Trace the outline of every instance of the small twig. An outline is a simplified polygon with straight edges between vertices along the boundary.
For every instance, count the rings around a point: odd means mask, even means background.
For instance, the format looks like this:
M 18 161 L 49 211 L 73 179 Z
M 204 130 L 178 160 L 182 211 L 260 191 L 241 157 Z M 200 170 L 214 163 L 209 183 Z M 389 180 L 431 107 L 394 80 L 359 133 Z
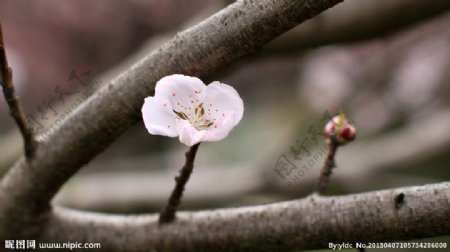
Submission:
M 190 148 L 188 152 L 184 155 L 186 156 L 186 161 L 184 167 L 180 171 L 179 176 L 175 177 L 176 185 L 169 199 L 166 207 L 164 208 L 159 217 L 159 224 L 174 222 L 176 210 L 181 200 L 185 186 L 193 170 L 193 165 L 198 148 L 200 143 L 198 143 Z
M 329 182 L 330 177 L 332 173 L 332 169 L 336 166 L 335 163 L 335 157 L 337 149 L 340 145 L 334 140 L 332 138 L 329 144 L 329 151 L 327 157 L 321 170 L 320 176 L 315 188 L 315 192 L 319 194 L 322 194 Z
M 23 137 L 24 141 L 25 156 L 30 159 L 33 155 L 37 146 L 37 142 L 32 129 L 28 123 L 19 102 L 18 98 L 15 93 L 15 89 L 12 82 L 12 70 L 8 65 L 5 48 L 3 40 L 3 36 L 1 22 L 0 25 L 0 57 L 1 79 L 0 83 L 2 87 L 4 96 L 7 103 L 9 107 L 10 114 L 16 122 Z

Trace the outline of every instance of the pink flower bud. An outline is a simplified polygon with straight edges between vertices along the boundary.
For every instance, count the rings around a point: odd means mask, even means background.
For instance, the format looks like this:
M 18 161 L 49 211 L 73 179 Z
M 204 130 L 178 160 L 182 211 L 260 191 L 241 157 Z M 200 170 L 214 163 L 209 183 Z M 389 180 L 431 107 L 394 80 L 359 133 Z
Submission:
M 344 114 L 339 114 L 341 115 L 336 116 L 331 120 L 327 123 L 324 129 L 324 134 L 326 142 L 330 143 L 332 140 L 339 144 L 343 145 L 354 140 L 356 136 L 356 130 L 354 126 L 349 123 Z

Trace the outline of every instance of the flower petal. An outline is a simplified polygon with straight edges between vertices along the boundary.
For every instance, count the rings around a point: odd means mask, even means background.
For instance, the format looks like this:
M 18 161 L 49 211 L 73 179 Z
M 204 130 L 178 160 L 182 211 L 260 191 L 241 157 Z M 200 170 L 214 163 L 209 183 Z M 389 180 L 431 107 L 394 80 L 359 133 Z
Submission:
M 218 141 L 223 139 L 228 136 L 229 133 L 235 125 L 234 122 L 234 113 L 230 112 L 225 118 L 220 119 L 214 123 L 211 127 L 205 130 L 206 132 L 201 141 L 210 141 L 208 142 Z
M 234 126 L 239 123 L 242 118 L 244 110 L 243 102 L 236 90 L 232 87 L 226 84 L 215 81 L 208 85 L 206 92 L 206 96 L 204 100 L 204 105 L 207 110 L 211 114 L 210 116 L 214 119 L 219 120 L 220 117 L 224 117 L 231 113 L 233 114 L 232 121 L 232 125 Z
M 165 136 L 174 137 L 178 136 L 176 118 L 171 105 L 168 99 L 151 97 L 147 97 L 142 108 L 142 113 L 145 126 L 150 134 L 157 135 L 161 135 Z
M 199 79 L 195 77 L 192 77 L 179 74 L 175 74 L 173 75 L 167 76 L 158 81 L 155 88 L 155 97 L 164 97 L 168 99 L 171 103 L 174 110 L 178 111 L 183 110 L 187 112 L 187 110 L 193 110 L 199 104 L 204 100 L 205 95 L 206 85 Z
M 180 142 L 185 144 L 189 146 L 192 146 L 202 141 L 203 138 L 206 133 L 204 130 L 200 131 L 199 131 L 192 126 L 191 123 L 186 120 L 178 120 L 177 129 L 179 136 L 179 138 Z

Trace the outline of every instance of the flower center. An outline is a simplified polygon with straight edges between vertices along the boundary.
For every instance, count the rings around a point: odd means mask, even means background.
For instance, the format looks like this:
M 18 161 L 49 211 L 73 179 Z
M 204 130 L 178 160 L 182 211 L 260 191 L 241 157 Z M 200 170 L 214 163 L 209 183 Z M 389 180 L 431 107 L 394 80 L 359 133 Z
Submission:
M 209 120 L 205 117 L 205 111 L 203 107 L 203 103 L 201 103 L 194 109 L 193 113 L 187 113 L 180 111 L 180 112 L 173 110 L 173 111 L 177 116 L 177 118 L 184 120 L 188 120 L 194 128 L 195 128 L 199 131 L 204 130 L 210 127 L 213 123 L 213 121 Z

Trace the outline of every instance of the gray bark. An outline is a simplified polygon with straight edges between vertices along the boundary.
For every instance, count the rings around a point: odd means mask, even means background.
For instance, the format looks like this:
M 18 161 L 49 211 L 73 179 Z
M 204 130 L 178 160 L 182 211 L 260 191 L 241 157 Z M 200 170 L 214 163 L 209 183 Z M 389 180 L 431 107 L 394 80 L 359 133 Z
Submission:
M 450 182 L 444 183 L 379 191 L 345 196 L 325 197 L 314 195 L 299 200 L 258 206 L 195 212 L 179 212 L 175 223 L 158 226 L 158 215 L 122 216 L 96 214 L 56 208 L 43 232 L 42 240 L 55 241 L 100 242 L 104 251 L 178 251 L 209 251 L 288 251 L 294 249 L 304 249 L 327 248 L 329 242 L 339 243 L 344 242 L 353 243 L 357 242 L 396 241 L 450 234 Z

